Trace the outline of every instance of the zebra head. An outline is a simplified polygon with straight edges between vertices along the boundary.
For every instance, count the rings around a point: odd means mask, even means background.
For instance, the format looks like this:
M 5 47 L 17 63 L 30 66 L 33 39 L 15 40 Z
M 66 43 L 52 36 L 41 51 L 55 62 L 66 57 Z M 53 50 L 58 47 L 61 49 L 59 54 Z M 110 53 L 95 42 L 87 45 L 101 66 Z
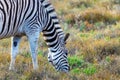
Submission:
M 68 72 L 69 72 L 70 69 L 69 64 L 67 59 L 68 51 L 65 46 L 66 42 L 67 38 L 68 40 L 69 34 L 70 33 L 66 34 L 64 38 L 60 39 L 60 45 L 58 49 L 54 51 L 49 50 L 48 56 L 48 60 L 54 67 L 57 71 Z

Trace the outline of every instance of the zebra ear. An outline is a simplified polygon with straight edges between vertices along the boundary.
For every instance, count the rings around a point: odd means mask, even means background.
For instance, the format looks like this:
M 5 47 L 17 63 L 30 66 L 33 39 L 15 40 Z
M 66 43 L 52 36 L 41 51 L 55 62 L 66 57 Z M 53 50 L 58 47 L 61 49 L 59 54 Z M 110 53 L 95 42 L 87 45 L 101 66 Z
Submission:
M 71 34 L 67 33 L 66 34 L 64 38 L 65 43 L 66 41 L 70 35 Z

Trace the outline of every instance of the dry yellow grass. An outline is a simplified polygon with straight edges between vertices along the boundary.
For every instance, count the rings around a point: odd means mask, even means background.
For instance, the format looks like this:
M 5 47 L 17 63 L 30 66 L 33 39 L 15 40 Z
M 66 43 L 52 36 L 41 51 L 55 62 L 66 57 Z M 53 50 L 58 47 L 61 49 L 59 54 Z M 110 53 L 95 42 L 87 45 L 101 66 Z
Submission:
M 35 72 L 36 71 L 33 71 L 31 58 L 29 50 L 29 45 L 27 41 L 26 37 L 23 38 L 20 45 L 20 53 L 17 57 L 15 67 L 16 67 L 16 71 L 10 71 L 8 70 L 10 61 L 10 49 L 11 43 L 10 39 L 11 38 L 7 39 L 0 40 L 0 80 L 119 80 L 120 78 L 120 49 L 120 24 L 119 19 L 120 21 L 120 16 L 117 12 L 117 10 L 113 10 L 113 6 L 111 6 L 111 10 L 109 9 L 110 5 L 115 5 L 115 3 L 111 3 L 110 0 L 58 0 L 52 0 L 60 19 L 61 19 L 63 24 L 60 25 L 62 25 L 65 32 L 69 32 L 71 34 L 69 40 L 67 41 L 67 45 L 66 45 L 69 51 L 69 57 L 77 56 L 80 57 L 84 57 L 81 59 L 76 59 L 78 60 L 82 60 L 84 65 L 80 66 L 72 65 L 74 67 L 78 68 L 74 70 L 72 67 L 69 75 L 67 74 L 62 73 L 58 72 L 53 68 L 51 64 L 48 64 L 46 50 L 47 52 L 47 47 L 43 39 L 41 37 L 39 40 L 38 56 L 39 66 L 39 70 Z M 89 69 L 89 64 L 94 65 L 94 66 L 96 70 L 93 75 L 88 69 L 86 72 L 79 72 L 79 70 L 84 70 L 88 68 Z M 110 25 L 111 21 L 117 23 L 115 24 L 111 24 Z M 88 70 L 88 74 L 92 74 L 90 75 L 86 75 Z M 106 21 L 108 22 L 110 23 L 106 23 Z M 70 5 L 73 4 L 75 5 Z M 108 6 L 105 5 L 107 4 Z

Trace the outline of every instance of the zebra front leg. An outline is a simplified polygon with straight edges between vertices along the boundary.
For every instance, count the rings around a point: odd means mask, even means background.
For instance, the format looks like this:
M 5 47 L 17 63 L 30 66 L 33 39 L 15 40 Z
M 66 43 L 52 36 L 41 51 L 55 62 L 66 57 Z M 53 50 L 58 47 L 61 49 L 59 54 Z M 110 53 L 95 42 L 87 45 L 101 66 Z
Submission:
M 38 69 L 38 65 L 37 52 L 38 45 L 39 33 L 35 32 L 35 33 L 30 34 L 32 35 L 28 35 L 28 38 L 30 46 L 31 53 L 33 65 L 33 69 L 36 70 Z
M 15 36 L 12 38 L 11 39 L 11 44 L 12 42 L 11 47 L 11 60 L 9 68 L 9 70 L 14 70 L 14 66 L 16 57 L 18 53 L 19 44 L 21 39 L 21 37 Z

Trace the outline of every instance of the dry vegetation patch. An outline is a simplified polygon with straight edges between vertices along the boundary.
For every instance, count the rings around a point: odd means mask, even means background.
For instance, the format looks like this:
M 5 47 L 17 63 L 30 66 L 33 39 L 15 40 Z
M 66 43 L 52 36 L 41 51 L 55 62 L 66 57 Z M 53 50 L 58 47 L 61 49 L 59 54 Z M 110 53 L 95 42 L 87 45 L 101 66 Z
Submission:
M 120 1 L 118 0 L 52 0 L 52 4 L 53 3 L 58 14 L 60 21 L 64 24 L 61 24 L 64 31 L 70 33 L 70 37 L 68 41 L 66 46 L 68 49 L 69 53 L 68 60 L 70 64 L 71 70 L 69 74 L 59 73 L 61 72 L 56 72 L 52 65 L 48 63 L 47 58 L 47 47 L 43 39 L 41 37 L 39 40 L 38 56 L 39 66 L 39 70 L 35 72 L 32 67 L 32 62 L 29 50 L 27 39 L 26 37 L 23 38 L 21 43 L 20 46 L 20 53 L 17 57 L 16 62 L 15 68 L 16 66 L 16 71 L 10 71 L 8 70 L 10 61 L 10 39 L 5 39 L 0 41 L 0 80 L 119 80 L 120 78 L 120 22 L 119 5 Z

